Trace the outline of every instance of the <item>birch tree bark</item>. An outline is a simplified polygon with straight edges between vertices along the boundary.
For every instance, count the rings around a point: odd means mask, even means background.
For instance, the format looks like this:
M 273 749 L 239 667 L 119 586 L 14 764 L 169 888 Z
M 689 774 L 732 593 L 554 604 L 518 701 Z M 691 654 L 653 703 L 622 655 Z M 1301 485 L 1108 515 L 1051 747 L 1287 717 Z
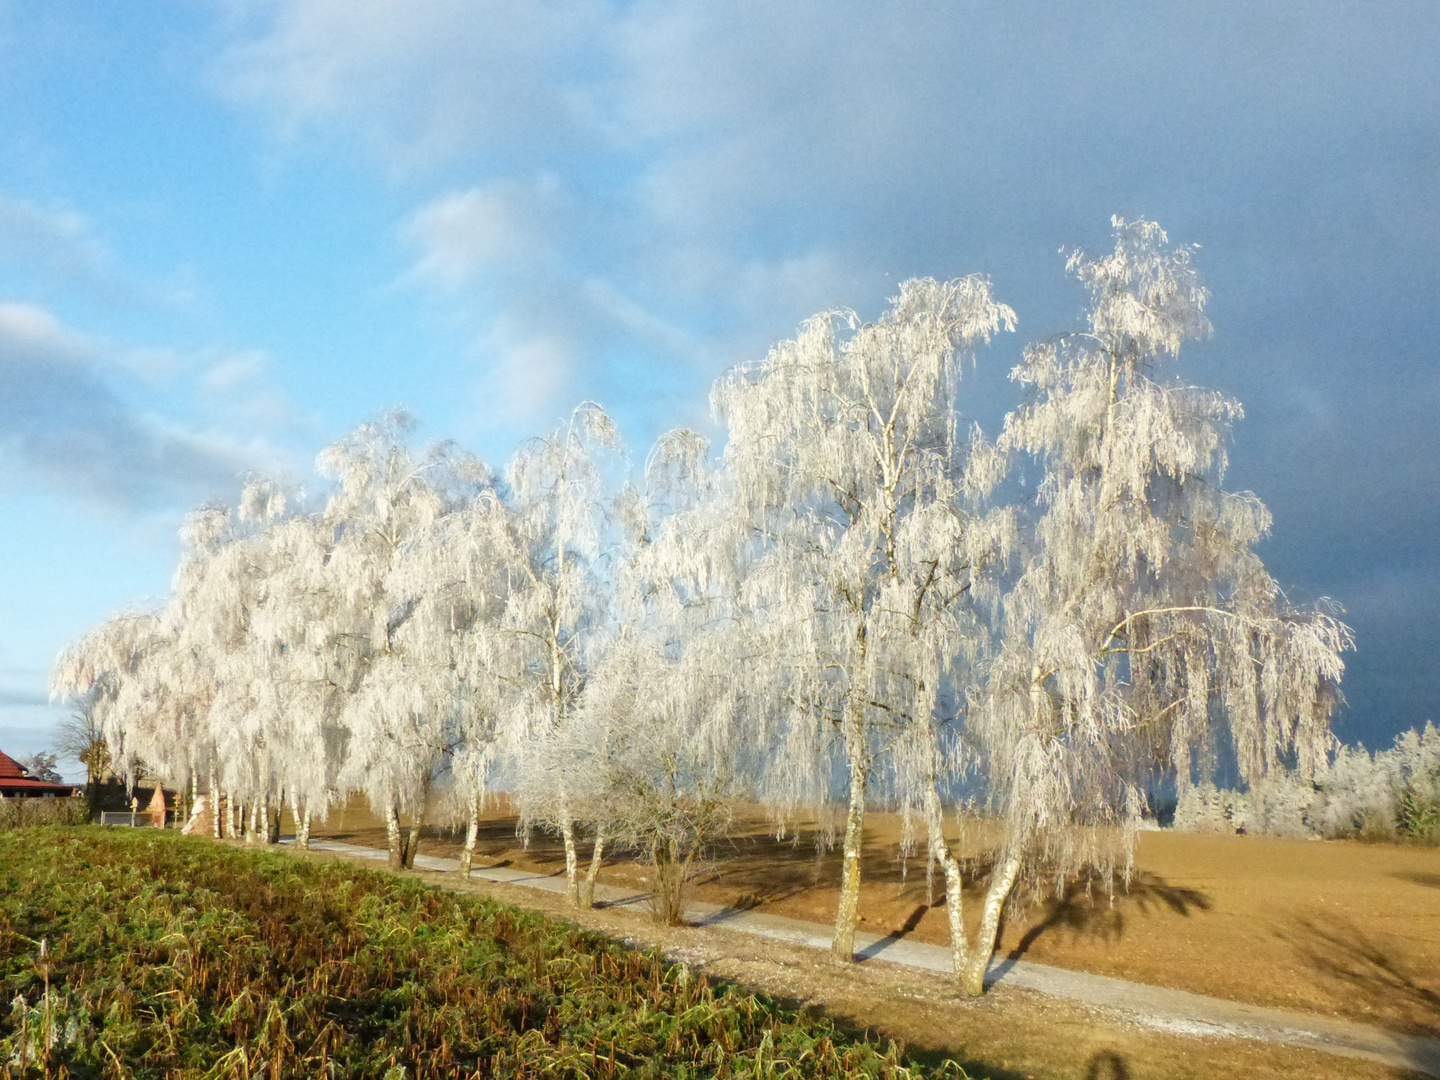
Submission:
M 597 831 L 594 839 L 590 860 L 581 887 L 578 906 L 587 910 L 593 908 L 596 882 L 603 860 L 606 840 L 603 832 Z
M 405 849 L 402 844 L 401 826 L 398 805 L 392 800 L 385 803 L 385 817 L 387 838 L 388 862 L 390 869 L 395 870 L 403 869 L 405 864 Z
M 470 802 L 470 811 L 466 829 L 466 833 L 460 859 L 460 870 L 463 877 L 468 879 L 471 875 L 474 855 L 478 837 L 480 807 L 478 798 L 472 798 Z

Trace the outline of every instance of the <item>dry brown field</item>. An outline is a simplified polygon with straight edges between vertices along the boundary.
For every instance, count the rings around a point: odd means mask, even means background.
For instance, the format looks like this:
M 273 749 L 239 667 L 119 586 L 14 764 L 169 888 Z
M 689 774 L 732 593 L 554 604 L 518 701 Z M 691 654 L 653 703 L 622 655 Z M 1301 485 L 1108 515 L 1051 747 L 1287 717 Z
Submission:
M 1102 890 L 1073 888 L 1063 896 L 1046 895 L 1004 925 L 1000 954 L 1246 1002 L 1374 1022 L 1410 1033 L 1440 1036 L 1440 848 L 1415 846 L 1159 832 L 1141 833 L 1130 888 L 1110 898 Z M 813 825 L 778 841 L 765 823 L 757 820 L 737 832 L 702 873 L 693 895 L 712 902 L 761 906 L 765 911 L 823 922 L 832 919 L 838 898 L 839 853 L 818 846 Z M 867 824 L 861 911 L 864 929 L 943 945 L 947 936 L 945 911 L 927 904 L 924 855 L 903 865 L 898 852 L 899 822 L 893 815 L 873 814 Z M 512 816 L 502 804 L 486 815 L 477 852 L 479 863 L 562 873 L 563 852 L 555 839 L 537 831 L 523 844 Z M 384 831 L 362 801 L 356 801 L 314 829 L 317 836 L 384 847 Z M 643 888 L 645 865 L 623 855 L 606 859 L 601 881 Z M 461 836 L 449 829 L 426 827 L 420 851 L 438 856 L 458 853 Z M 967 894 L 967 912 L 977 915 L 979 892 Z

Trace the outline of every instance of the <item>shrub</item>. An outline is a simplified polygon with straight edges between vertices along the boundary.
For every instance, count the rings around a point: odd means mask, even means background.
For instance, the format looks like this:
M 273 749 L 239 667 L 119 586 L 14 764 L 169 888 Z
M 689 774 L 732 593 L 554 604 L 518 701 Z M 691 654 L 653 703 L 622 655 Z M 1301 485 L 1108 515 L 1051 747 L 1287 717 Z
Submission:
M 0 802 L 0 832 L 18 828 L 45 825 L 78 825 L 86 823 L 90 820 L 86 802 L 83 798 L 2 798 Z

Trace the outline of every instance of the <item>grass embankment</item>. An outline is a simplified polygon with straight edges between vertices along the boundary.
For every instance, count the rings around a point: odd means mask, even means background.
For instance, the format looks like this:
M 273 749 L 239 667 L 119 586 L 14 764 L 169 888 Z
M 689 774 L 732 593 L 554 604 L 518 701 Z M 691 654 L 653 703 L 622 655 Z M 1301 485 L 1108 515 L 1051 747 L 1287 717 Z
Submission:
M 306 862 L 158 832 L 52 828 L 0 833 L 0 992 L 12 1005 L 0 1013 L 0 1077 L 253 1077 L 684 1076 L 920 1077 L 937 1074 L 905 1063 L 898 1049 L 845 1038 L 831 1024 L 732 988 L 715 988 L 691 971 L 545 917 L 486 900 L 437 892 L 418 883 L 333 863 Z

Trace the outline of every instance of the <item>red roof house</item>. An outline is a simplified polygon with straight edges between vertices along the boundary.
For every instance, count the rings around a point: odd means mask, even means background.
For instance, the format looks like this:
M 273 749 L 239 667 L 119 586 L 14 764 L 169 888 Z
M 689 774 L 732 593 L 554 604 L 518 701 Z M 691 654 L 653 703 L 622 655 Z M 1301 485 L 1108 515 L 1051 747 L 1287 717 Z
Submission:
M 75 795 L 75 789 L 72 785 L 41 780 L 33 777 L 24 767 L 4 753 L 0 751 L 0 795 L 7 797 L 61 796 L 65 797 Z

